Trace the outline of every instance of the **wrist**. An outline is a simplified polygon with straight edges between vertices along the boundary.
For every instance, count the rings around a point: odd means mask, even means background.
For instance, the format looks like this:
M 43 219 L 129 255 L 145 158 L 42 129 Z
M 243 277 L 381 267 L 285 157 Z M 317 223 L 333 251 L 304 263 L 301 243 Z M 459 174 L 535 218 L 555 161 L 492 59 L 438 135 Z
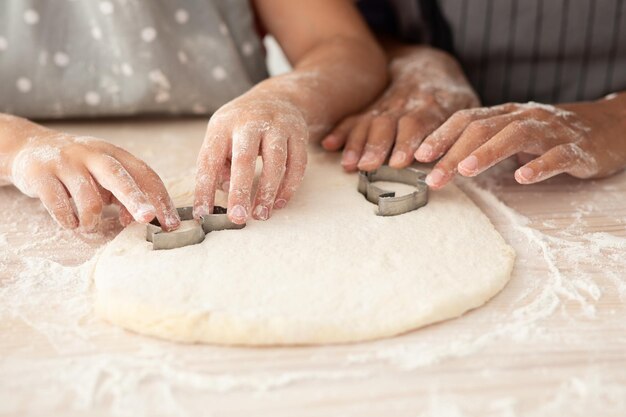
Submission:
M 600 99 L 610 104 L 615 107 L 616 111 L 621 115 L 623 119 L 626 119 L 626 91 L 622 92 L 618 92 L 610 94 Z M 626 120 L 623 121 L 626 123 Z
M 6 183 L 12 183 L 12 166 L 14 158 L 24 146 L 28 139 L 44 128 L 25 119 L 16 116 L 0 113 L 0 185 L 6 185 Z
M 614 121 L 617 120 L 622 132 L 626 130 L 626 92 L 617 92 L 609 94 L 602 98 L 593 102 L 601 109 L 605 109 L 602 111 Z

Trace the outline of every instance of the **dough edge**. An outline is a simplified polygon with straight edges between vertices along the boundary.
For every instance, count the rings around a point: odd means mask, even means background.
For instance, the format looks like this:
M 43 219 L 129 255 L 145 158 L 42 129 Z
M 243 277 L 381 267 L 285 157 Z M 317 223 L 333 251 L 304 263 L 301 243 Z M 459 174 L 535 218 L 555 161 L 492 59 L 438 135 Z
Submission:
M 387 338 L 410 332 L 429 325 L 456 318 L 485 304 L 501 291 L 510 279 L 516 256 L 515 252 L 498 233 L 506 248 L 509 265 L 508 269 L 493 280 L 494 285 L 487 287 L 465 299 L 467 303 L 442 302 L 448 308 L 417 317 L 408 317 L 403 322 L 395 321 L 381 326 L 381 321 L 373 322 L 371 326 L 353 327 L 348 323 L 343 324 L 301 323 L 290 320 L 288 324 L 279 317 L 262 320 L 249 320 L 216 311 L 181 312 L 153 306 L 146 303 L 140 304 L 117 292 L 98 290 L 95 297 L 95 312 L 97 316 L 111 323 L 139 334 L 152 336 L 166 340 L 185 343 L 199 343 L 235 346 L 296 346 L 351 343 L 369 341 Z

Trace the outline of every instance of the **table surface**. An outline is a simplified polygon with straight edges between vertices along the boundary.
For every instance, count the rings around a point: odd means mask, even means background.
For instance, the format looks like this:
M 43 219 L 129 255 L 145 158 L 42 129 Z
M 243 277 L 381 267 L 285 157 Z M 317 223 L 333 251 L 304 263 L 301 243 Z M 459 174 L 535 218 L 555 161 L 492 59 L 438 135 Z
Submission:
M 458 183 L 483 210 L 518 254 L 512 279 L 504 290 L 484 306 L 459 318 L 386 340 L 337 346 L 255 349 L 176 344 L 135 335 L 96 319 L 91 309 L 90 258 L 121 230 L 111 213 L 103 220 L 98 235 L 58 230 L 38 201 L 25 197 L 12 187 L 0 187 L 0 415 L 241 416 L 556 416 L 626 416 L 626 174 L 597 181 L 580 181 L 563 176 L 532 186 L 518 186 L 512 179 L 512 165 L 503 165 L 474 180 Z M 118 121 L 56 125 L 52 127 L 105 138 L 144 158 L 164 178 L 192 172 L 196 154 L 203 138 L 204 120 Z

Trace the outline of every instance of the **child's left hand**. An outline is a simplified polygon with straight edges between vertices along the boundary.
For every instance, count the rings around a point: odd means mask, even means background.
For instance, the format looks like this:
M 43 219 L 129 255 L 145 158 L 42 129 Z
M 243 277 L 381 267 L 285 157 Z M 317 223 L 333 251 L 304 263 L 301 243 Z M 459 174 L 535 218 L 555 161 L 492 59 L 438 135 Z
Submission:
M 515 179 L 522 184 L 529 184 L 541 181 L 561 173 L 567 173 L 578 178 L 596 178 L 610 175 L 624 168 L 626 162 L 626 95 L 622 94 L 610 99 L 552 106 L 535 103 L 518 104 L 512 103 L 490 107 L 463 110 L 456 113 L 439 128 L 426 138 L 414 155 L 419 162 L 429 163 L 444 155 L 425 180 L 433 189 L 439 189 L 449 182 L 457 171 L 464 176 L 475 176 L 508 157 L 527 153 L 537 157 L 516 170 Z
M 283 208 L 295 192 L 303 178 L 307 160 L 308 127 L 302 113 L 290 102 L 257 90 L 253 90 L 222 107 L 211 117 L 197 162 L 198 168 L 195 193 L 194 214 L 195 218 L 212 213 L 217 186 L 229 192 L 228 212 L 230 220 L 239 224 L 245 223 L 251 212 L 254 219 L 267 220 L 271 215 L 273 208 Z M 259 154 L 263 159 L 263 167 L 255 196 L 252 195 L 256 161 Z

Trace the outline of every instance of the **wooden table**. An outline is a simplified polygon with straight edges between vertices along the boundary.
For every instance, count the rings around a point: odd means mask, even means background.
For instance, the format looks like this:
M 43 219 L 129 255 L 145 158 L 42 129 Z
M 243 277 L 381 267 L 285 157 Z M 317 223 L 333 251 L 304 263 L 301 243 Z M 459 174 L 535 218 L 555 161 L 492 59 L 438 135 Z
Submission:
M 55 416 L 327 416 L 626 416 L 626 174 L 605 180 L 583 182 L 562 176 L 532 187 L 515 185 L 510 167 L 500 168 L 462 186 L 483 209 L 519 254 L 511 283 L 487 305 L 458 319 L 438 324 L 396 338 L 361 344 L 299 348 L 248 349 L 174 344 L 132 334 L 99 321 L 91 312 L 90 266 L 89 259 L 121 229 L 111 214 L 104 220 L 98 235 L 59 231 L 37 201 L 25 197 L 9 186 L 0 190 L 0 416 L 44 415 Z M 130 122 L 80 123 L 55 127 L 109 139 L 148 161 L 164 178 L 192 171 L 206 122 L 200 120 L 142 121 Z

